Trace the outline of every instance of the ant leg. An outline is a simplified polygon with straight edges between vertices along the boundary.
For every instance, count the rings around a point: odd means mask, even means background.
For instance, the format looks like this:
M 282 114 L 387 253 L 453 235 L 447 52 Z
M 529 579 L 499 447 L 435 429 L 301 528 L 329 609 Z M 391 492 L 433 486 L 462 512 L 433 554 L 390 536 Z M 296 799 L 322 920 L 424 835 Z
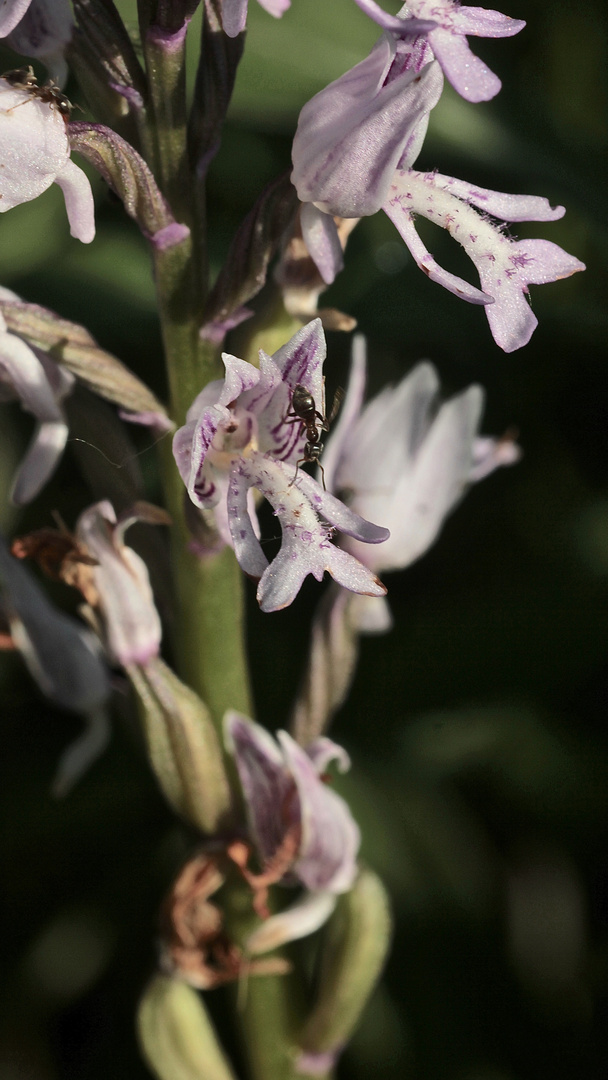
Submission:
M 299 459 L 296 463 L 296 469 L 293 477 L 288 486 L 289 487 L 293 486 L 297 478 L 300 464 L 307 462 L 307 458 L 302 458 L 304 459 Z
M 327 489 L 326 486 L 324 468 L 320 461 L 317 461 L 317 465 L 320 470 L 321 470 L 322 478 L 323 489 L 326 493 Z

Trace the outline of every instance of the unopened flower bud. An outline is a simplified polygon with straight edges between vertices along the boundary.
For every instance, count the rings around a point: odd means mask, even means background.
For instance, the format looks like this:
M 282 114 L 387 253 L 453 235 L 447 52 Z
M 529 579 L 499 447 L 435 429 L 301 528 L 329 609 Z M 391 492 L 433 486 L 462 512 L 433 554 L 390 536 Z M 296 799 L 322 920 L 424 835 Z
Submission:
M 214 833 L 225 824 L 231 808 L 231 796 L 220 747 L 210 715 L 202 700 L 175 675 L 160 659 L 156 658 L 143 669 L 136 667 L 129 668 L 129 675 L 136 694 L 151 763 L 162 791 L 174 809 L 204 833 Z
M 210 1080 L 234 1080 L 234 1074 L 220 1045 L 202 1000 L 195 990 L 185 983 L 162 975 L 157 975 L 149 982 L 139 1005 L 137 1020 L 138 1035 L 143 1056 L 152 1072 L 160 1080 Z
M 390 942 L 391 920 L 387 896 L 381 881 L 371 870 L 362 870 L 351 892 L 340 897 L 335 911 L 328 924 L 323 950 L 317 1002 L 306 1023 L 300 1039 L 301 1052 L 297 1062 L 298 1073 L 316 1075 L 329 1069 L 352 1034 L 379 977 Z

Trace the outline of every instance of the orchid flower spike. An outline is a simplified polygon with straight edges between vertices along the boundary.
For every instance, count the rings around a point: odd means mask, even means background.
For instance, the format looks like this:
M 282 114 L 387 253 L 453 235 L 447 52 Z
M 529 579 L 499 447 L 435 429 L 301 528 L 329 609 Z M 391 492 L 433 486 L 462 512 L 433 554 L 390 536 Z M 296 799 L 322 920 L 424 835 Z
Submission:
M 496 11 L 477 7 L 461 6 L 458 0 L 408 0 L 396 17 L 386 13 L 375 0 L 355 0 L 358 6 L 389 34 L 399 37 L 411 33 L 411 25 L 417 20 L 428 20 L 433 24 L 426 34 L 427 42 L 449 81 L 462 97 L 472 102 L 486 101 L 494 97 L 501 89 L 501 82 L 469 48 L 467 36 L 494 38 L 514 36 L 526 26 L 525 21 L 511 18 Z
M 362 409 L 365 380 L 365 341 L 359 334 L 355 339 L 349 387 L 339 422 L 329 442 L 324 460 L 328 483 L 333 490 L 347 492 L 348 505 L 358 513 L 372 516 L 390 528 L 390 539 L 373 550 L 348 537 L 343 539 L 344 547 L 375 572 L 403 569 L 425 553 L 437 537 L 445 519 L 462 498 L 468 486 L 500 467 L 519 461 L 520 451 L 511 438 L 495 439 L 478 435 L 483 403 L 483 390 L 475 385 L 439 405 L 439 379 L 430 363 L 421 363 L 396 387 L 387 387 Z M 385 599 L 358 602 L 355 606 L 361 629 L 378 632 L 390 628 L 391 618 Z
M 177 466 L 194 505 L 205 510 L 215 509 L 216 524 L 224 542 L 232 545 L 244 573 L 260 579 L 257 594 L 262 611 L 274 611 L 291 604 L 308 573 L 320 581 L 326 569 L 346 589 L 379 597 L 386 591 L 373 572 L 331 541 L 335 527 L 368 545 L 383 542 L 389 533 L 356 515 L 298 466 L 305 459 L 305 425 L 288 417 L 295 387 L 303 385 L 319 406 L 323 399 L 322 367 L 325 356 L 325 339 L 319 318 L 308 324 L 271 357 L 260 350 L 260 369 L 229 354 L 222 354 L 227 376 L 206 386 L 188 411 L 186 424 L 176 432 L 173 445 Z M 282 527 L 282 547 L 270 566 L 261 546 L 251 489 L 255 488 L 269 501 Z
M 8 36 L 8 43 L 13 50 L 22 55 L 41 60 L 49 72 L 51 79 L 61 87 L 67 82 L 68 70 L 64 55 L 66 48 L 70 42 L 74 26 L 69 0 L 30 0 L 25 5 L 18 0 L 12 5 L 13 11 L 26 9 L 16 24 L 11 20 L 13 27 Z M 6 2 L 0 10 L 4 12 L 6 18 L 7 7 Z M 2 17 L 0 12 L 0 37 L 5 35 L 1 32 Z M 9 0 L 8 11 L 12 10 Z
M 0 159 L 3 165 L 0 175 L 0 212 L 4 212 L 14 207 L 37 197 L 55 182 L 63 191 L 71 234 L 84 243 L 90 243 L 95 236 L 94 205 L 92 191 L 87 175 L 70 160 L 70 147 L 66 122 L 62 114 L 53 102 L 43 100 L 30 89 L 14 86 L 7 80 L 0 78 Z
M 585 269 L 584 264 L 550 241 L 537 239 L 517 241 L 506 235 L 501 225 L 492 223 L 488 215 L 493 215 L 500 221 L 554 221 L 565 215 L 564 206 L 552 208 L 546 199 L 538 196 L 512 195 L 486 189 L 437 173 L 424 174 L 411 170 L 396 172 L 383 209 L 396 226 L 418 265 L 428 277 L 470 303 L 484 305 L 494 340 L 507 353 L 526 345 L 538 323 L 528 303 L 528 284 L 541 284 L 559 280 Z M 446 229 L 462 246 L 473 262 L 479 274 L 482 291 L 440 267 L 424 246 L 414 227 L 416 213 Z
M 95 560 L 95 564 L 85 569 L 90 573 L 89 588 L 84 590 L 91 607 L 100 613 L 103 623 L 103 639 L 110 659 L 123 667 L 146 664 L 159 654 L 161 635 L 161 622 L 155 606 L 147 568 L 140 556 L 123 542 L 124 533 L 141 515 L 132 513 L 118 519 L 110 501 L 103 500 L 84 511 L 79 517 L 76 528 L 76 537 Z
M 222 24 L 224 31 L 232 39 L 245 30 L 247 18 L 248 0 L 221 0 Z M 259 0 L 260 5 L 271 15 L 279 19 L 290 6 L 292 0 Z
M 14 504 L 23 505 L 31 501 L 39 492 L 54 472 L 62 455 L 68 436 L 68 428 L 62 407 L 63 398 L 71 391 L 75 380 L 73 375 L 59 365 L 41 350 L 30 346 L 18 336 L 8 331 L 4 318 L 0 313 L 0 401 L 19 400 L 23 408 L 34 415 L 38 423 L 34 437 L 14 480 L 11 495 Z M 5 298 L 19 298 L 3 288 L 0 294 Z
M 287 885 L 303 885 L 306 891 L 302 900 L 279 916 L 269 918 L 248 941 L 249 952 L 260 952 L 315 931 L 333 910 L 337 896 L 351 889 L 356 876 L 360 833 L 347 805 L 321 778 L 331 760 L 336 760 L 341 771 L 349 769 L 350 761 L 345 751 L 326 737 L 317 739 L 304 750 L 285 731 L 277 731 L 277 741 L 262 727 L 237 712 L 227 712 L 224 722 L 226 748 L 234 757 L 243 793 L 250 832 L 263 866 L 271 865 L 288 845 L 293 854 L 280 883 Z

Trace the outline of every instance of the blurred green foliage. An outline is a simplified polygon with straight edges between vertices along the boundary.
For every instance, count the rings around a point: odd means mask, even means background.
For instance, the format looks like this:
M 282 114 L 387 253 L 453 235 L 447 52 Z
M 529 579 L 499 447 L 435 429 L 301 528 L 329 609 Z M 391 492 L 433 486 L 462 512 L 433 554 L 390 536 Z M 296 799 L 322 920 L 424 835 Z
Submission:
M 398 926 L 389 971 L 340 1067 L 340 1077 L 427 1080 L 603 1080 L 607 1071 L 608 881 L 607 865 L 608 751 L 605 716 L 608 687 L 608 402 L 605 191 L 607 128 L 606 7 L 596 0 L 578 9 L 565 0 L 524 0 L 507 13 L 529 20 L 525 32 L 507 41 L 475 40 L 474 48 L 504 80 L 503 92 L 491 103 L 471 106 L 447 90 L 433 117 L 420 164 L 501 190 L 543 194 L 567 207 L 565 220 L 547 226 L 521 225 L 519 235 L 545 235 L 588 263 L 587 274 L 531 292 L 540 326 L 527 349 L 505 357 L 492 342 L 482 311 L 461 302 L 420 275 L 383 216 L 364 221 L 350 240 L 346 269 L 325 300 L 355 315 L 369 342 L 371 393 L 427 356 L 439 367 L 447 393 L 477 381 L 487 389 L 486 432 L 518 428 L 524 459 L 469 493 L 431 552 L 410 570 L 387 580 L 396 626 L 392 634 L 364 642 L 355 687 L 332 732 L 352 753 L 355 770 L 341 782 L 363 827 L 365 858 L 384 876 L 394 899 Z M 155 961 L 156 911 L 173 872 L 192 841 L 166 810 L 144 760 L 142 744 L 121 686 L 112 746 L 67 800 L 55 803 L 48 794 L 57 758 L 81 727 L 40 700 L 14 656 L 3 657 L 2 854 L 4 865 L 1 1077 L 5 1080 L 131 1080 L 148 1075 L 136 1052 L 132 1021 L 136 1000 Z M 307 98 L 366 54 L 375 30 L 350 0 L 295 0 L 289 13 L 276 23 L 252 2 L 248 40 L 224 141 L 210 175 L 212 265 L 218 268 L 236 226 L 264 185 L 289 165 L 290 141 L 299 109 Z M 0 218 L 0 283 L 86 326 L 160 394 L 164 385 L 147 246 L 98 183 L 98 238 L 89 249 L 70 239 L 58 189 Z M 310 581 L 291 609 L 262 617 L 250 595 L 251 650 L 259 717 L 272 726 L 284 725 L 306 654 L 308 627 L 319 588 Z M 3 527 L 13 533 L 48 524 L 55 508 L 69 525 L 90 497 L 69 451 L 54 483 L 20 516 L 3 508 Z M 16 407 L 3 406 L 0 478 L 6 492 L 12 466 L 31 429 Z M 345 381 L 349 342 L 329 334 L 329 388 Z M 433 229 L 428 238 L 438 259 L 457 272 L 462 264 L 449 239 Z M 149 497 L 156 496 L 156 457 L 144 441 L 138 460 Z M 118 5 L 134 29 L 135 2 Z M 3 70 L 16 65 L 7 52 Z

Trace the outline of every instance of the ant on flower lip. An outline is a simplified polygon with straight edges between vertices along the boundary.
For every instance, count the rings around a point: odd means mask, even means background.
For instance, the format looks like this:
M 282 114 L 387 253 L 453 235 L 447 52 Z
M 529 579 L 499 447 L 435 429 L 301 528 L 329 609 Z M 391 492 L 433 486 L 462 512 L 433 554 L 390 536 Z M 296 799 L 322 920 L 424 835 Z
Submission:
M 316 463 L 321 471 L 323 487 L 326 490 L 324 469 L 319 459 L 324 445 L 321 439 L 321 433 L 330 431 L 330 426 L 337 413 L 345 393 L 340 387 L 336 391 L 329 419 L 325 414 L 325 381 L 323 377 L 323 392 L 322 413 L 317 410 L 315 401 L 311 393 L 301 384 L 297 384 L 293 391 L 291 401 L 291 411 L 286 414 L 285 423 L 293 424 L 300 423 L 300 435 L 305 431 L 307 440 L 305 444 L 303 457 L 297 461 L 295 474 L 289 486 L 295 483 L 300 465 L 307 463 Z
M 31 98 L 36 98 L 57 110 L 67 124 L 73 106 L 60 87 L 51 81 L 42 86 L 38 85 L 37 79 L 32 66 L 25 68 L 14 69 L 4 73 L 0 77 L 14 89 L 27 91 Z M 9 112 L 19 107 L 18 103 Z M 19 104 L 25 104 L 25 100 Z

